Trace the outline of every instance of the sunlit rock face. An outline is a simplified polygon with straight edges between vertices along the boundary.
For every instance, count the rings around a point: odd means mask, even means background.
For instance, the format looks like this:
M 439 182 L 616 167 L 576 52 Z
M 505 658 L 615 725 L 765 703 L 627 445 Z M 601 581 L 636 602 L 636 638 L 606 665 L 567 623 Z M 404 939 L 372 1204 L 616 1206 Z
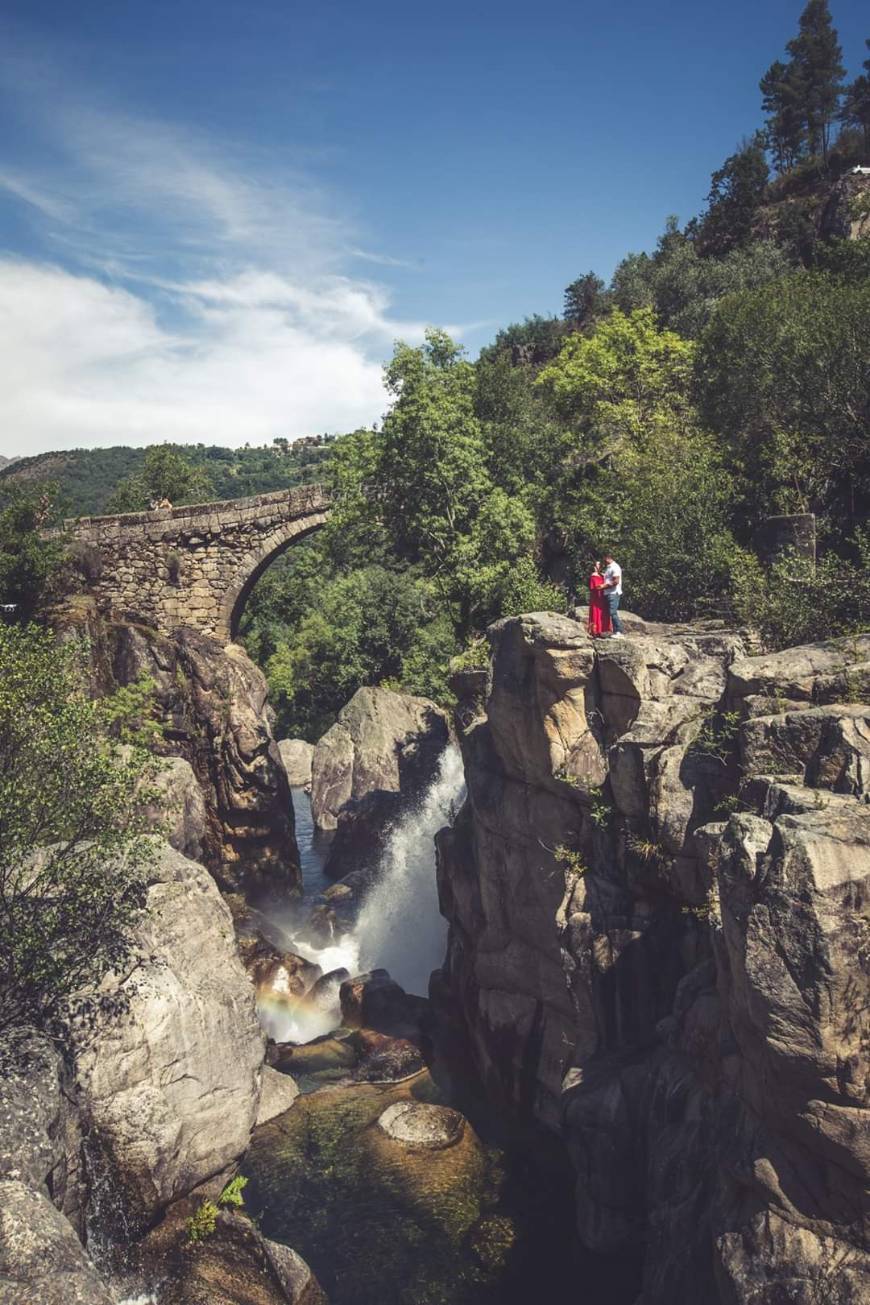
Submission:
M 551 614 L 535 614 L 503 621 L 490 630 L 493 657 L 486 692 L 457 710 L 469 797 L 453 828 L 439 835 L 439 890 L 450 933 L 447 962 L 432 988 L 446 1014 L 463 1021 L 484 1082 L 514 1113 L 543 1120 L 563 1135 L 577 1169 L 577 1225 L 584 1244 L 605 1254 L 635 1255 L 644 1246 L 642 1305 L 704 1300 L 757 1305 L 812 1301 L 837 1264 L 838 1301 L 858 1305 L 868 1264 L 859 1232 L 867 1167 L 866 1052 L 860 1040 L 868 1002 L 866 888 L 870 870 L 870 808 L 866 804 L 870 710 L 862 702 L 870 639 L 844 640 L 766 657 L 749 657 L 738 634 L 705 626 L 633 626 L 625 641 L 590 640 L 581 624 Z
M 412 803 L 432 781 L 441 754 L 449 739 L 449 725 L 446 715 L 429 700 L 396 693 L 386 688 L 363 687 L 341 711 L 336 722 L 316 745 L 313 757 L 311 802 L 314 821 L 320 829 L 336 829 L 341 811 L 350 804 L 377 792 L 399 794 Z
M 302 739 L 288 739 L 279 741 L 278 746 L 281 758 L 291 787 L 307 787 L 311 784 L 314 746 Z
M 126 976 L 106 980 L 105 994 L 121 993 L 127 1000 L 127 1009 L 83 1023 L 74 1030 L 73 1049 L 80 1110 L 93 1153 L 102 1156 L 128 1227 L 150 1224 L 167 1205 L 207 1179 L 222 1172 L 244 1152 L 257 1115 L 265 1041 L 256 1013 L 254 990 L 238 957 L 230 914 L 207 870 L 165 845 L 149 870 L 146 908 L 136 931 L 134 962 Z

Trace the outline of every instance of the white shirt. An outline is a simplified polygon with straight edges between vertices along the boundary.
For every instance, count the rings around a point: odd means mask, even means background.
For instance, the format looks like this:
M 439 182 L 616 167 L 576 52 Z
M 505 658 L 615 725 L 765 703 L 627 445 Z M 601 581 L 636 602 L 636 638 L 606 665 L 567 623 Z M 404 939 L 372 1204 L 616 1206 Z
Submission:
M 606 588 L 605 592 L 614 592 L 618 595 L 622 595 L 622 568 L 613 560 L 606 568 L 603 573 L 603 577 L 605 581 L 605 585 L 609 586 L 611 582 L 616 581 L 612 588 Z

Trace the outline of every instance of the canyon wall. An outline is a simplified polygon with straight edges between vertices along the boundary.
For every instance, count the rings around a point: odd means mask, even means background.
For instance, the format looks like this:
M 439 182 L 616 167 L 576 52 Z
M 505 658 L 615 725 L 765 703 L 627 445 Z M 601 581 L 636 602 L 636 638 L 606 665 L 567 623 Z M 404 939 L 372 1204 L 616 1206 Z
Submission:
M 184 799 L 176 772 L 168 778 L 177 803 L 178 836 L 171 839 L 178 848 L 203 860 L 224 892 L 241 892 L 250 897 L 296 893 L 302 886 L 289 783 L 268 719 L 266 678 L 238 644 L 225 645 L 193 629 L 180 628 L 166 635 L 142 625 L 100 617 L 92 599 L 74 599 L 55 619 L 62 636 L 85 639 L 90 653 L 90 690 L 97 698 L 147 679 L 153 695 L 153 715 L 161 731 L 154 750 L 189 763 L 202 797 L 191 791 L 190 776 L 184 778 Z
M 575 1165 L 579 1238 L 592 1250 L 638 1259 L 643 1305 L 773 1305 L 825 1301 L 859 1305 L 869 1264 L 863 1224 L 868 1159 L 866 1039 L 870 950 L 865 904 L 870 866 L 870 635 L 754 658 L 738 634 L 708 626 L 649 626 L 634 621 L 625 641 L 591 641 L 581 624 L 550 613 L 501 621 L 491 629 L 492 668 L 454 677 L 469 798 L 452 828 L 439 835 L 439 890 L 450 933 L 445 969 L 433 977 L 432 993 L 444 1016 L 463 1023 L 486 1088 L 520 1118 L 534 1116 L 562 1134 Z

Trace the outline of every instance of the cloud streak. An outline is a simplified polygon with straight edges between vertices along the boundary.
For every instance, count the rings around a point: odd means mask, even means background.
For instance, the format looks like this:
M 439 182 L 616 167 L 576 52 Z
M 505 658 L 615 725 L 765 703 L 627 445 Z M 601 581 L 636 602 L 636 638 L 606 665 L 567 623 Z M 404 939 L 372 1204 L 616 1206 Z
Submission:
M 424 324 L 395 319 L 387 290 L 378 283 L 347 273 L 355 258 L 396 267 L 401 261 L 364 253 L 352 224 L 337 212 L 336 205 L 304 176 L 241 159 L 232 147 L 161 121 L 143 121 L 72 99 L 51 105 L 51 117 L 6 80 L 43 136 L 29 141 L 28 161 L 0 168 L 0 189 L 29 221 L 43 256 L 10 252 L 0 263 L 0 451 L 9 456 L 83 445 L 168 440 L 237 443 L 352 428 L 378 419 L 386 405 L 380 366 L 394 338 L 420 339 Z

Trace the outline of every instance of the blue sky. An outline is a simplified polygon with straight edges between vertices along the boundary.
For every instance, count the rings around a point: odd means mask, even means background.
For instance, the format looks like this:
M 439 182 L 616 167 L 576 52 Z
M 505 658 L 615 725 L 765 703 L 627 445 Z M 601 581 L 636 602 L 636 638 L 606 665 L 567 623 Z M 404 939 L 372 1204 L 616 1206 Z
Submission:
M 5 0 L 0 8 L 0 244 L 0 452 L 8 455 L 81 445 L 199 439 L 231 444 L 347 428 L 376 419 L 385 407 L 379 369 L 395 338 L 419 339 L 426 322 L 448 326 L 475 352 L 500 326 L 534 312 L 559 312 L 564 285 L 591 267 L 606 277 L 627 250 L 651 247 L 669 212 L 686 219 L 701 208 L 712 171 L 760 121 L 757 79 L 796 28 L 800 2 L 732 0 L 730 4 L 551 3 L 536 9 L 527 0 L 421 6 L 337 0 Z M 857 71 L 870 30 L 864 2 L 832 0 L 849 71 Z

